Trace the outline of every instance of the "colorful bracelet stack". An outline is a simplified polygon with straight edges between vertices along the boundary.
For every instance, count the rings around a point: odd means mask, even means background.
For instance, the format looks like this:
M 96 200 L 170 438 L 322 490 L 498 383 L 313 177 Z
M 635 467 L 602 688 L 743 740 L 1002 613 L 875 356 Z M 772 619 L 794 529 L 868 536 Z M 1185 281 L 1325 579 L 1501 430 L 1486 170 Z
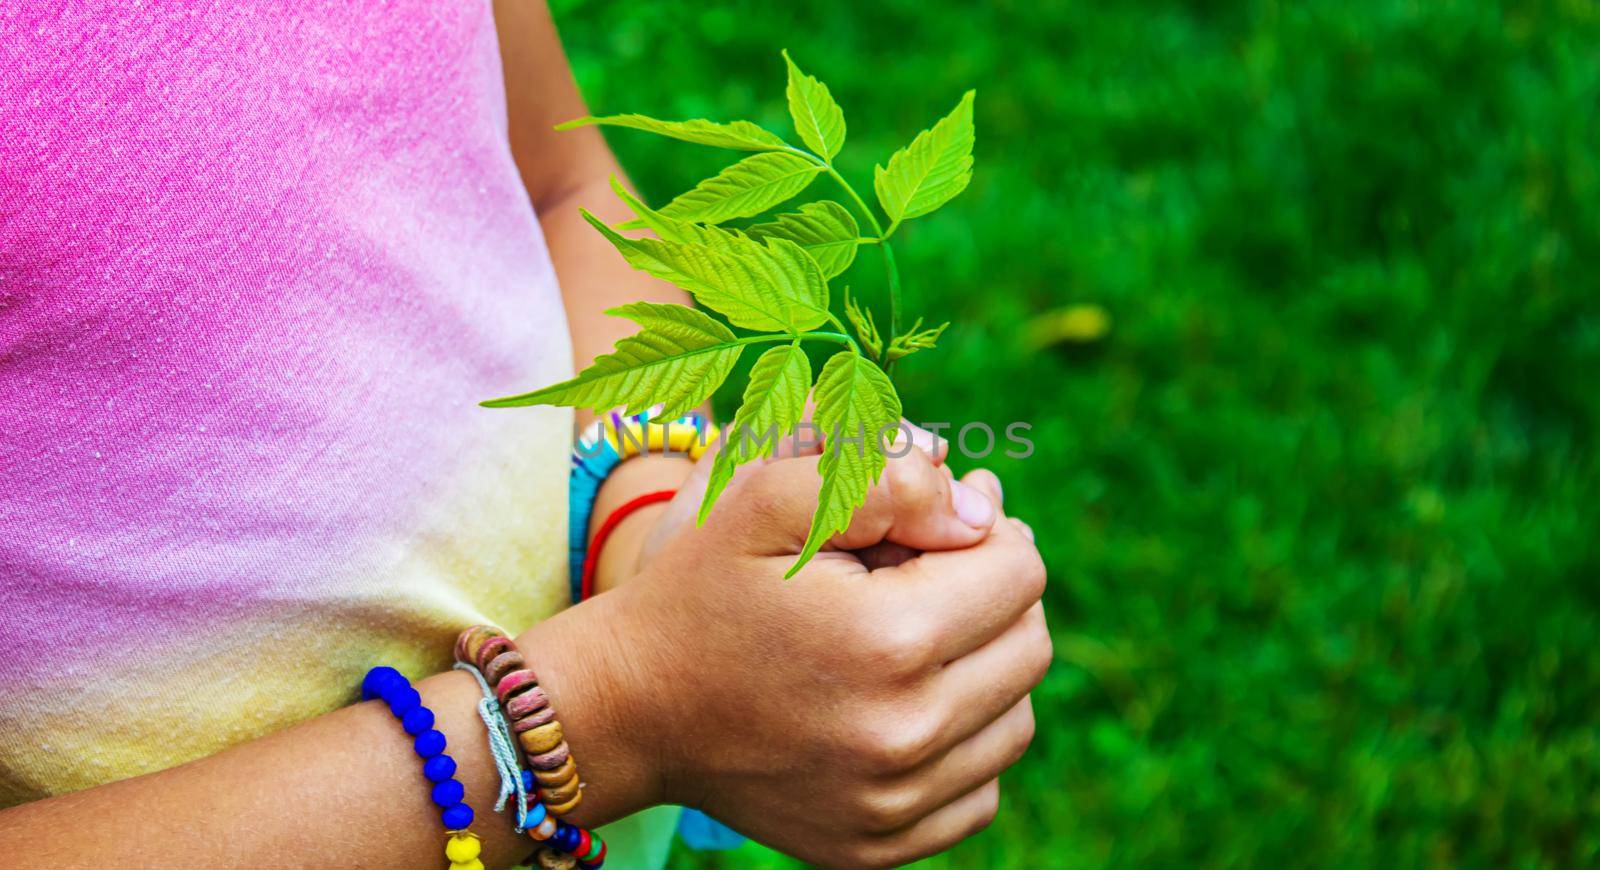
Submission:
M 409 736 L 413 737 L 413 750 L 423 761 L 423 774 L 431 784 L 431 800 L 441 809 L 441 820 L 449 835 L 444 849 L 452 870 L 484 870 L 479 858 L 480 846 L 478 838 L 468 830 L 474 818 L 473 810 L 464 800 L 464 787 L 454 776 L 457 764 L 446 752 L 446 737 L 434 728 L 435 714 L 421 703 L 420 693 L 394 668 L 380 666 L 370 670 L 361 683 L 362 700 L 381 698 Z
M 582 783 L 551 702 L 512 640 L 496 627 L 481 625 L 464 630 L 457 640 L 454 652 L 457 661 L 475 666 L 494 689 L 532 771 L 523 771 L 524 789 L 537 795 L 537 803 L 528 807 L 524 827 L 532 839 L 576 859 L 578 864 L 590 870 L 602 866 L 607 849 L 601 838 L 580 827 L 560 821 L 555 817 L 573 811 L 582 800 Z
M 572 468 L 569 479 L 569 560 L 573 602 L 581 601 L 579 584 L 585 557 L 594 502 L 603 482 L 624 460 L 651 452 L 671 452 L 697 461 L 719 436 L 719 430 L 698 414 L 690 414 L 666 423 L 647 422 L 662 409 L 657 406 L 639 414 L 624 415 L 614 412 L 595 421 L 580 436 L 572 454 Z
M 691 414 L 665 425 L 646 423 L 664 408 L 657 406 L 642 414 L 626 416 L 613 412 L 593 422 L 578 439 L 572 454 L 572 468 L 569 480 L 569 573 L 572 603 L 576 604 L 590 596 L 604 528 L 590 551 L 589 536 L 598 491 L 610 474 L 627 458 L 658 449 L 687 454 L 691 460 L 698 460 L 721 435 L 717 427 L 698 414 Z M 745 838 L 696 809 L 686 808 L 680 819 L 679 833 L 693 849 L 724 849 L 736 847 Z M 644 503 L 655 503 L 653 498 L 642 503 L 636 499 L 614 513 L 611 522 L 616 522 Z

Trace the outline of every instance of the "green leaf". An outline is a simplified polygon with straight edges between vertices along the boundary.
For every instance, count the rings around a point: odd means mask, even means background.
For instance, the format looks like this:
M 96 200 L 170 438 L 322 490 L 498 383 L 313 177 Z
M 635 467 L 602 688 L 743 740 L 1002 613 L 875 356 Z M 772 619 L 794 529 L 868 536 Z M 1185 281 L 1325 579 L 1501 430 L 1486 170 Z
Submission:
M 764 244 L 746 238 L 730 236 L 720 247 L 655 239 L 630 239 L 620 235 L 586 210 L 579 209 L 584 218 L 610 241 L 633 267 L 673 283 L 691 293 L 699 303 L 726 316 L 733 325 L 759 331 L 792 333 L 817 327 L 828 319 L 828 291 L 825 279 L 815 261 L 797 245 L 784 239 L 773 239 Z
M 874 182 L 878 197 L 891 221 L 890 232 L 902 221 L 924 215 L 940 207 L 965 189 L 972 176 L 974 138 L 973 109 L 974 92 L 968 91 L 950 114 L 916 137 L 911 144 L 892 155 L 886 167 L 876 167 Z
M 732 331 L 705 314 L 687 306 L 636 302 L 606 312 L 628 318 L 644 329 L 617 342 L 613 353 L 602 355 L 575 378 L 528 393 L 482 402 L 485 407 L 508 407 L 544 404 L 587 408 L 599 413 L 622 405 L 628 413 L 637 413 L 658 402 L 666 405 L 657 418 L 676 418 L 704 402 L 729 374 L 743 350 Z
M 728 249 L 737 245 L 736 239 L 743 238 L 743 234 L 736 230 L 713 226 L 707 226 L 670 218 L 648 207 L 635 197 L 622 184 L 614 174 L 611 179 L 611 185 L 616 195 L 635 213 L 636 219 L 617 225 L 617 229 L 650 229 L 662 240 L 692 244 L 700 244 L 716 249 Z
M 787 66 L 788 78 L 786 91 L 789 107 L 797 132 L 808 147 L 827 160 L 831 160 L 841 149 L 846 137 L 846 126 L 842 110 L 833 99 L 827 86 L 814 77 L 804 74 L 792 60 L 786 50 L 782 53 Z
M 907 332 L 892 339 L 887 352 L 886 361 L 890 363 L 921 350 L 935 347 L 939 338 L 950 324 L 946 322 L 935 328 L 921 330 L 922 318 L 918 318 Z
M 641 130 L 684 141 L 716 147 L 749 151 L 776 151 L 788 147 L 781 138 L 750 122 L 744 121 L 721 123 L 700 119 L 681 121 L 663 121 L 636 114 L 623 114 L 603 117 L 588 116 L 558 124 L 555 129 L 564 131 L 590 125 L 616 126 Z
M 743 397 L 743 402 L 730 425 L 725 428 L 721 448 L 715 458 L 697 521 L 703 524 L 717 498 L 731 479 L 738 465 L 771 454 L 781 438 L 793 431 L 802 417 L 811 383 L 811 371 L 807 356 L 797 343 L 773 348 L 764 353 L 753 366 Z
M 881 357 L 883 348 L 881 338 L 870 309 L 862 309 L 846 287 L 845 294 L 846 315 L 863 347 L 868 350 L 873 358 Z
M 826 278 L 815 260 L 799 245 L 786 239 L 774 238 L 762 243 L 747 239 L 734 242 L 734 250 L 740 262 L 748 264 L 750 280 L 759 286 L 764 282 L 766 287 L 784 299 L 789 306 L 790 332 L 814 329 L 829 320 L 829 295 Z
M 799 244 L 817 261 L 825 276 L 831 279 L 844 272 L 853 262 L 859 242 L 859 227 L 848 209 L 836 202 L 826 200 L 803 205 L 798 212 L 780 214 L 772 221 L 748 227 L 747 233 L 754 239 L 786 238 Z
M 889 426 L 898 426 L 902 406 L 890 379 L 878 366 L 851 350 L 835 354 L 825 365 L 816 383 L 814 419 L 827 442 L 819 466 L 822 479 L 818 504 L 809 533 L 796 564 L 785 575 L 792 578 L 833 535 L 847 528 L 855 509 L 860 506 L 887 462 L 878 442 L 879 433 Z M 887 434 L 891 442 L 898 433 L 898 427 Z
M 824 168 L 801 156 L 786 152 L 767 152 L 746 157 L 677 197 L 659 210 L 660 215 L 677 220 L 717 224 L 728 220 L 758 215 L 792 198 L 805 189 Z

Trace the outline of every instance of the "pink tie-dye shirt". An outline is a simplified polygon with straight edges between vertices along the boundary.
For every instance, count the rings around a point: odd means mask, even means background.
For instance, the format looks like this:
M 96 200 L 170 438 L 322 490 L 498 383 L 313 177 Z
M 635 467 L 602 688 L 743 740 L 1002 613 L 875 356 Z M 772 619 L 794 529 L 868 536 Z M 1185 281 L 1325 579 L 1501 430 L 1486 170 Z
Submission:
M 571 416 L 559 410 L 485 411 L 476 401 L 562 379 L 572 366 L 564 315 L 544 241 L 508 149 L 502 76 L 491 9 L 483 0 L 407 0 L 383 4 L 328 0 L 234 4 L 85 2 L 0 6 L 0 807 L 168 767 L 352 702 L 362 671 L 384 661 L 415 675 L 446 667 L 454 632 L 484 619 L 519 630 L 564 604 L 565 473 Z

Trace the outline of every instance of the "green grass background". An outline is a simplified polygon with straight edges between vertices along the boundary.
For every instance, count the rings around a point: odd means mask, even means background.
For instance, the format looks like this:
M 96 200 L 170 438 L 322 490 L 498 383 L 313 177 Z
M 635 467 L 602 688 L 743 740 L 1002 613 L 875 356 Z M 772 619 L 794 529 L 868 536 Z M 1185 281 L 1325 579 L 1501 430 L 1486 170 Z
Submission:
M 852 125 L 841 168 L 869 191 L 871 167 L 977 87 L 977 175 L 969 191 L 935 216 L 909 223 L 897 237 L 912 312 L 955 321 L 939 349 L 905 362 L 897 378 L 913 419 L 1033 423 L 1037 452 L 1027 460 L 992 459 L 1012 511 L 1032 522 L 1052 573 L 1047 599 L 1058 661 L 1034 697 L 1040 732 L 1027 758 L 1010 773 L 998 822 L 929 866 L 1323 865 L 1585 865 L 1600 860 L 1600 481 L 1596 450 L 1600 413 L 1600 12 L 1589 2 L 1052 3 L 1008 2 L 703 3 L 558 0 L 555 11 L 584 92 L 596 111 L 754 120 L 789 136 L 779 48 L 830 84 Z M 639 186 L 658 205 L 734 156 L 622 130 L 608 136 Z M 1112 326 L 1100 340 L 1036 347 L 1023 340 L 1040 315 L 1071 305 L 1103 306 Z M 753 844 L 723 856 L 674 855 L 679 866 L 787 866 L 790 862 Z M 883 299 L 875 252 L 865 249 L 848 279 L 867 299 Z

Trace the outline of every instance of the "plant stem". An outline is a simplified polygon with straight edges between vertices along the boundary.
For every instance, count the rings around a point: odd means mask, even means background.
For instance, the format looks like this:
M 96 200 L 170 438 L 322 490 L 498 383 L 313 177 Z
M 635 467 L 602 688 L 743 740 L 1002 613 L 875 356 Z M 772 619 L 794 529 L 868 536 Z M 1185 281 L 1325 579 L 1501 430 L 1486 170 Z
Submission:
M 892 374 L 893 361 L 888 356 L 889 348 L 898 333 L 898 316 L 901 305 L 901 293 L 898 270 L 891 246 L 885 238 L 880 245 L 888 277 L 888 285 L 890 300 L 889 338 L 884 341 L 884 355 L 883 366 L 886 374 Z
M 898 335 L 899 315 L 901 304 L 901 289 L 898 269 L 888 237 L 898 225 L 892 225 L 889 232 L 885 232 L 875 214 L 850 183 L 834 168 L 830 162 L 802 149 L 790 147 L 789 150 L 813 162 L 820 167 L 841 187 L 854 203 L 858 211 L 875 235 L 883 257 L 886 274 L 889 297 L 889 327 L 888 338 L 884 343 L 884 357 L 880 361 L 887 374 L 894 365 L 887 358 L 888 347 L 893 338 Z
M 817 340 L 829 341 L 848 345 L 860 354 L 860 350 L 854 338 L 846 333 L 842 325 L 830 312 L 829 319 L 842 331 L 837 333 L 829 332 L 805 332 L 794 334 L 780 334 L 749 336 L 735 340 L 732 344 L 739 345 L 746 345 L 767 342 Z
M 834 167 L 825 164 L 826 172 L 835 180 L 854 202 L 860 212 L 879 241 L 879 247 L 882 253 L 888 285 L 890 314 L 888 335 L 892 337 L 898 335 L 898 321 L 901 304 L 901 291 L 898 271 L 892 248 L 888 241 L 888 237 L 871 209 L 847 180 Z M 886 369 L 890 365 L 886 357 L 883 361 Z M 885 342 L 885 354 L 889 343 Z

